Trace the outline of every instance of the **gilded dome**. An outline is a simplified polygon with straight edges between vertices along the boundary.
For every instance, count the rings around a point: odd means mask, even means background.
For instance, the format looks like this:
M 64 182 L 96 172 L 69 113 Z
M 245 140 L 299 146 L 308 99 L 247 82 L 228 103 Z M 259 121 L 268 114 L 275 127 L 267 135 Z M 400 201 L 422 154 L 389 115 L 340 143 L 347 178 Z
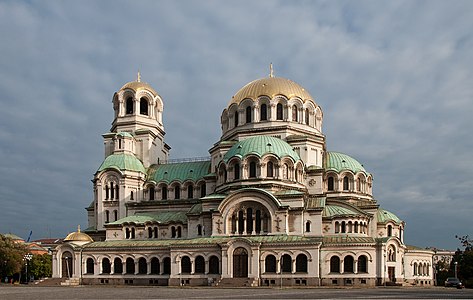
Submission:
M 130 89 L 136 92 L 140 90 L 147 90 L 153 93 L 154 96 L 158 95 L 158 94 L 148 83 L 144 82 L 141 81 L 141 76 L 139 72 L 138 74 L 137 79 L 138 80 L 129 82 L 122 86 L 120 90 Z
M 93 239 L 88 235 L 87 234 L 80 231 L 80 226 L 78 226 L 78 228 L 77 232 L 73 232 L 67 235 L 67 236 L 64 240 L 64 241 L 75 242 L 79 241 L 80 242 L 93 242 Z
M 312 97 L 303 87 L 296 83 L 288 79 L 279 77 L 269 77 L 255 80 L 249 83 L 242 88 L 233 96 L 231 102 L 230 100 L 229 106 L 234 103 L 239 104 L 243 100 L 248 98 L 254 100 L 255 100 L 260 96 L 267 96 L 271 98 L 278 95 L 283 95 L 289 99 L 294 97 L 298 97 L 302 99 L 302 101 L 310 100 L 313 101 Z

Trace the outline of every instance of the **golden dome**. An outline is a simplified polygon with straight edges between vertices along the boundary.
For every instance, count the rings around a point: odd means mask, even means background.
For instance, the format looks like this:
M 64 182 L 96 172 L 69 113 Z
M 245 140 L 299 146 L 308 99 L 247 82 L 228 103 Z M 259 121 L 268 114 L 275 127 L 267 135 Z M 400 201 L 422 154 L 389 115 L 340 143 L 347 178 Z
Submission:
M 122 86 L 120 90 L 130 89 L 136 92 L 143 89 L 148 90 L 152 92 L 154 96 L 158 95 L 158 94 L 148 83 L 144 82 L 141 81 L 141 76 L 139 72 L 138 73 L 137 80 L 135 81 L 129 82 Z
M 67 237 L 63 240 L 66 241 L 70 241 L 70 242 L 74 241 L 89 242 L 93 242 L 93 240 L 90 236 L 85 233 L 82 233 L 80 230 L 80 226 L 79 224 L 77 232 L 73 232 L 67 235 Z
M 302 87 L 298 84 L 288 79 L 279 77 L 269 77 L 255 80 L 249 83 L 242 88 L 233 96 L 231 102 L 230 100 L 229 106 L 234 103 L 239 104 L 243 100 L 248 98 L 255 100 L 260 96 L 264 95 L 270 97 L 271 99 L 275 96 L 279 95 L 283 95 L 289 99 L 293 97 L 300 97 L 303 101 L 308 100 L 314 101 L 313 100 L 312 96 Z

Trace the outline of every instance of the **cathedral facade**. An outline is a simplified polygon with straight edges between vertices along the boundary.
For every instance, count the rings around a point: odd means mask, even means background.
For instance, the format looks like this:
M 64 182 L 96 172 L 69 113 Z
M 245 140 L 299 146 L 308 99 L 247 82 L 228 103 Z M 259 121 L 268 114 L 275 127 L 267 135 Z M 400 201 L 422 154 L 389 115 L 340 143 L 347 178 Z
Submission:
M 123 86 L 113 97 L 114 118 L 110 132 L 103 134 L 105 157 L 93 177 L 93 201 L 87 209 L 89 228 L 71 233 L 53 253 L 53 277 L 88 284 L 255 286 L 364 286 L 387 285 L 433 285 L 432 252 L 404 244 L 405 223 L 394 214 L 382 208 L 372 194 L 373 176 L 361 163 L 347 154 L 326 150 L 326 137 L 322 132 L 323 111 L 308 91 L 293 81 L 271 75 L 267 78 L 257 79 L 242 87 L 230 100 L 221 115 L 221 138 L 209 150 L 210 157 L 181 160 L 169 160 L 170 147 L 164 140 L 165 131 L 163 122 L 164 100 L 150 85 L 138 79 Z

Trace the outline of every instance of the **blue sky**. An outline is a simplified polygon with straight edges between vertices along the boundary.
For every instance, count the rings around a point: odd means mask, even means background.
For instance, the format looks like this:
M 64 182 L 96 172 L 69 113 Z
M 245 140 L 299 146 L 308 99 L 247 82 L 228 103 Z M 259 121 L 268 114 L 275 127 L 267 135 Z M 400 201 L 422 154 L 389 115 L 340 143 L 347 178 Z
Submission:
M 109 131 L 113 116 L 112 95 L 126 82 L 134 80 L 139 69 L 143 80 L 152 85 L 165 100 L 164 123 L 172 158 L 206 156 L 210 147 L 220 138 L 220 115 L 234 94 L 248 82 L 268 75 L 270 61 L 274 64 L 275 75 L 293 80 L 308 90 L 324 111 L 323 132 L 327 135 L 327 150 L 346 153 L 359 160 L 374 177 L 374 196 L 382 207 L 393 212 L 406 222 L 406 243 L 415 245 L 454 249 L 459 246 L 454 235 L 472 234 L 473 136 L 470 128 L 473 112 L 473 2 L 469 1 L 4 1 L 0 2 L 0 158 L 0 232 L 11 232 L 26 238 L 33 229 L 33 238 L 62 237 L 76 229 L 77 225 L 87 226 L 85 207 L 92 201 L 92 178 L 104 157 L 102 134 Z

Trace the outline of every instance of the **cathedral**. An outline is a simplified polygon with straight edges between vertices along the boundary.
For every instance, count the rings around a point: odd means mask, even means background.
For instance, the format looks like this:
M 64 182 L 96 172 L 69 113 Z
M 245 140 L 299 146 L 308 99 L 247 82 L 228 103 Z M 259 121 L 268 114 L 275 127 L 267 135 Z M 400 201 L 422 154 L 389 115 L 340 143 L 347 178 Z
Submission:
M 322 129 L 324 115 L 321 107 L 306 89 L 291 80 L 274 76 L 271 68 L 270 76 L 249 82 L 233 95 L 221 115 L 221 138 L 209 148 L 209 157 L 174 160 L 169 159 L 171 147 L 164 141 L 165 131 L 163 119 L 165 101 L 152 86 L 142 81 L 139 74 L 137 80 L 125 84 L 112 96 L 114 118 L 109 132 L 103 134 L 105 157 L 93 176 L 93 202 L 86 208 L 89 228 L 70 233 L 53 252 L 53 276 L 71 284 L 108 284 L 190 286 L 365 286 L 388 285 L 433 285 L 432 251 L 404 244 L 405 223 L 393 213 L 383 209 L 372 194 L 373 176 L 359 161 L 347 154 L 326 150 L 326 138 Z

